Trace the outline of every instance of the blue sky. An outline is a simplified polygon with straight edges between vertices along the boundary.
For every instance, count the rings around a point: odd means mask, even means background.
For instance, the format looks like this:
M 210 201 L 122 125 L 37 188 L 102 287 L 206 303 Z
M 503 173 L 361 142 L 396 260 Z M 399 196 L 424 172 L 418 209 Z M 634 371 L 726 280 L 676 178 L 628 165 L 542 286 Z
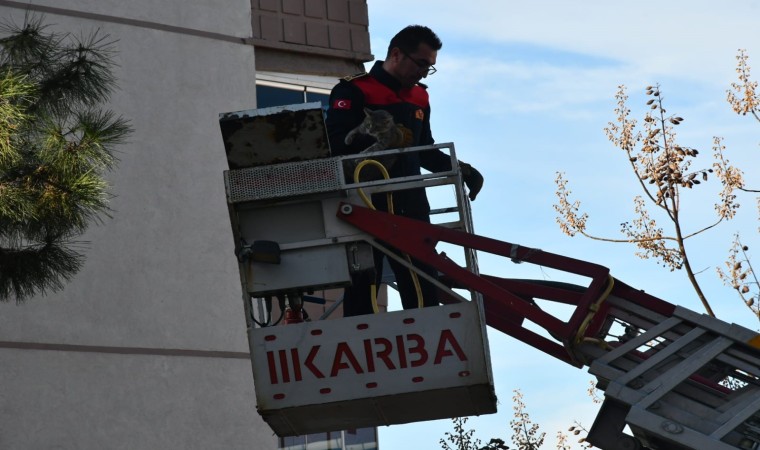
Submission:
M 619 223 L 632 219 L 633 196 L 640 193 L 623 153 L 608 142 L 603 130 L 614 118 L 615 94 L 619 85 L 627 86 L 632 117 L 643 118 L 646 86 L 659 82 L 668 111 L 686 119 L 677 129 L 680 144 L 703 150 L 695 165 L 709 166 L 713 136 L 723 136 L 729 160 L 744 169 L 748 186 L 760 189 L 760 176 L 754 170 L 760 149 L 760 122 L 733 114 L 725 99 L 730 83 L 736 81 L 736 55 L 739 48 L 748 50 L 755 80 L 760 80 L 760 0 L 703 1 L 516 1 L 368 0 L 372 53 L 382 60 L 391 36 L 412 22 L 431 26 L 445 43 L 438 56 L 437 73 L 427 79 L 433 109 L 431 118 L 436 141 L 455 143 L 458 156 L 481 170 L 487 183 L 473 206 L 476 233 L 609 266 L 614 277 L 668 301 L 701 312 L 700 305 L 683 273 L 664 270 L 654 262 L 637 259 L 631 246 L 608 244 L 562 235 L 555 221 L 555 172 L 565 172 L 574 196 L 591 216 L 588 228 L 596 234 L 620 238 Z M 509 437 L 512 389 L 521 389 L 533 419 L 547 434 L 546 448 L 554 448 L 556 431 L 567 429 L 576 419 L 590 428 L 598 408 L 586 395 L 591 376 L 499 333 L 488 332 L 500 413 L 469 419 L 479 438 Z M 743 196 L 740 217 L 688 243 L 701 282 L 719 317 L 757 330 L 758 326 L 730 289 L 723 287 L 715 275 L 715 266 L 722 264 L 734 232 L 743 230 L 743 239 L 758 255 L 758 213 L 754 196 Z M 443 433 L 452 429 L 448 420 L 380 428 L 381 448 L 437 449 Z M 717 182 L 710 182 L 683 202 L 694 229 L 712 222 Z M 493 258 L 481 258 L 482 272 L 505 277 L 546 278 L 540 268 L 519 266 Z

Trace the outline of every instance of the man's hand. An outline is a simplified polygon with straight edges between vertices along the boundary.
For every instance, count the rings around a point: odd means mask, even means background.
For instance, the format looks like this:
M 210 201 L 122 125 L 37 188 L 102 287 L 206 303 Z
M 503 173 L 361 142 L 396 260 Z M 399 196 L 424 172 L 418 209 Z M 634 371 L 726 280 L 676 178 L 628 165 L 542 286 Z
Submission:
M 460 161 L 459 165 L 462 175 L 463 180 L 469 190 L 469 196 L 470 200 L 475 200 L 483 185 L 484 179 L 480 172 L 469 164 Z
M 411 146 L 413 142 L 414 136 L 412 131 L 408 128 L 400 124 L 396 124 L 397 130 L 398 132 L 397 137 L 392 144 L 390 148 L 403 148 Z

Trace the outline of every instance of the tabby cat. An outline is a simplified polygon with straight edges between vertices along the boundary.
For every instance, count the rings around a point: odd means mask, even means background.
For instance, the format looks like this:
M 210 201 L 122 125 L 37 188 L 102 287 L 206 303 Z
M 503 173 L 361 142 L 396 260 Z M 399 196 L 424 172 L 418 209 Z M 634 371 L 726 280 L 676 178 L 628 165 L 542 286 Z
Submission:
M 400 147 L 405 144 L 408 145 L 411 140 L 407 136 L 404 126 L 395 124 L 391 114 L 384 110 L 372 110 L 364 108 L 366 117 L 358 126 L 350 131 L 346 136 L 344 140 L 346 144 L 351 144 L 357 135 L 368 135 L 375 138 L 376 142 L 362 151 L 362 153 Z
M 364 107 L 365 118 L 359 125 L 348 133 L 343 141 L 347 144 L 351 144 L 358 135 L 370 135 L 377 141 L 359 153 L 363 153 L 409 146 L 412 142 L 412 131 L 402 125 L 395 123 L 391 114 L 384 110 L 372 110 Z M 374 181 L 384 177 L 377 167 L 368 166 L 361 176 L 363 181 Z M 388 170 L 397 163 L 398 155 L 386 155 L 372 158 L 379 162 Z M 346 163 L 347 174 L 353 174 L 359 160 L 351 160 Z

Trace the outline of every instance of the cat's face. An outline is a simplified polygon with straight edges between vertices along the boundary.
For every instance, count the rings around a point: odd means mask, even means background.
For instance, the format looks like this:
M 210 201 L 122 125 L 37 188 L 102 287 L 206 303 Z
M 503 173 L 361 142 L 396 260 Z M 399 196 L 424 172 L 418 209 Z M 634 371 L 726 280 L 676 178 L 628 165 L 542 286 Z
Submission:
M 391 114 L 384 110 L 370 110 L 365 108 L 365 113 L 367 117 L 365 121 L 368 127 L 368 131 L 377 133 L 386 131 L 394 127 L 395 123 Z

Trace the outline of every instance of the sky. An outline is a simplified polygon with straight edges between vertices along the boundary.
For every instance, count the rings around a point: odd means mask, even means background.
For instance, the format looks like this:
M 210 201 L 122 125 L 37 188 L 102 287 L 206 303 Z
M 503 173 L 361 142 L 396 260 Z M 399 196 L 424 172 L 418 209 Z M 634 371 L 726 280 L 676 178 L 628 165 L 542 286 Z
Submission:
M 633 116 L 640 124 L 646 109 L 645 86 L 659 84 L 667 110 L 686 119 L 677 129 L 679 144 L 702 150 L 694 165 L 711 166 L 713 136 L 723 137 L 728 159 L 743 170 L 748 187 L 760 188 L 760 175 L 753 171 L 760 151 L 760 122 L 734 114 L 726 100 L 726 92 L 736 80 L 737 49 L 746 49 L 755 80 L 760 79 L 760 0 L 697 1 L 534 1 L 368 0 L 372 54 L 382 60 L 391 37 L 404 26 L 415 23 L 430 26 L 444 42 L 436 65 L 438 72 L 425 80 L 431 97 L 433 134 L 437 142 L 454 142 L 458 157 L 479 169 L 485 177 L 484 189 L 472 205 L 476 234 L 598 263 L 611 269 L 612 275 L 630 285 L 675 304 L 703 313 L 684 272 L 672 272 L 635 256 L 633 246 L 598 242 L 562 234 L 555 220 L 555 173 L 564 172 L 573 196 L 590 215 L 589 232 L 620 239 L 619 224 L 633 218 L 633 197 L 641 193 L 624 153 L 609 142 L 603 130 L 614 119 L 615 93 L 624 84 Z M 492 437 L 509 438 L 513 389 L 520 389 L 532 419 L 547 433 L 545 448 L 555 448 L 557 431 L 565 431 L 577 421 L 590 428 L 598 409 L 586 393 L 592 376 L 498 332 L 489 329 L 491 360 L 499 403 L 498 414 L 470 418 L 468 424 L 485 443 Z M 699 280 L 719 318 L 756 330 L 760 328 L 736 294 L 717 279 L 715 268 L 722 265 L 735 232 L 741 231 L 743 242 L 760 256 L 757 201 L 752 195 L 743 195 L 738 218 L 687 242 Z M 438 440 L 453 428 L 449 419 L 379 428 L 381 449 L 439 449 Z M 713 222 L 718 182 L 711 181 L 682 201 L 691 231 Z M 480 255 L 481 272 L 502 277 L 548 278 L 541 268 Z

